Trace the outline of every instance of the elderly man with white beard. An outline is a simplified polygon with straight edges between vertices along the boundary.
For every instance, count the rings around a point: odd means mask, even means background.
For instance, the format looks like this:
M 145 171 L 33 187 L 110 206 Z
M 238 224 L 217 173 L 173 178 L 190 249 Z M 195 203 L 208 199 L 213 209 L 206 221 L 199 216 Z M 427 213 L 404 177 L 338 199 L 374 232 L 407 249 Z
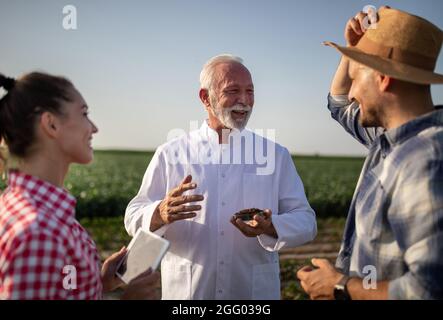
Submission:
M 240 58 L 227 54 L 214 57 L 205 64 L 200 76 L 201 86 L 199 96 L 208 114 L 208 118 L 199 129 L 174 139 L 158 147 L 145 173 L 140 190 L 127 207 L 125 217 L 125 228 L 133 236 L 139 228 L 159 234 L 170 241 L 171 245 L 161 264 L 162 299 L 280 299 L 279 250 L 298 246 L 312 240 L 316 234 L 316 222 L 315 215 L 306 198 L 303 185 L 288 150 L 276 143 L 262 137 L 245 128 L 254 106 L 254 88 L 251 75 Z M 238 211 L 254 208 L 261 209 L 249 214 L 249 218 L 234 216 Z M 267 155 L 266 162 L 272 161 L 271 169 L 263 170 L 264 161 L 258 161 L 265 150 Z M 202 159 L 202 154 L 209 158 Z

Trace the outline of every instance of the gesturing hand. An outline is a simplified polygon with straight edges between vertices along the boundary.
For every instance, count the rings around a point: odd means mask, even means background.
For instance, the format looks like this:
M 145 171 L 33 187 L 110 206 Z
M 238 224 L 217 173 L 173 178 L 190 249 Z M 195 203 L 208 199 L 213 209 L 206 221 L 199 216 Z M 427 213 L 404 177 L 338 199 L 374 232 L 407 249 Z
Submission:
M 154 231 L 165 224 L 169 224 L 175 221 L 196 217 L 196 211 L 201 210 L 201 205 L 185 205 L 185 204 L 204 200 L 203 195 L 183 195 L 184 192 L 195 189 L 198 185 L 192 182 L 192 176 L 188 175 L 181 183 L 179 186 L 169 191 L 168 195 L 162 200 L 154 213 L 151 225 L 151 231 Z

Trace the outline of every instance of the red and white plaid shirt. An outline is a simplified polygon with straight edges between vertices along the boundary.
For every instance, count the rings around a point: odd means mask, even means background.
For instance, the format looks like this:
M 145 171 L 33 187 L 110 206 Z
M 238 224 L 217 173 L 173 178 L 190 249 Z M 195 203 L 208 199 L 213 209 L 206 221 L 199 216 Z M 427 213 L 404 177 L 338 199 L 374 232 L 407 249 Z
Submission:
M 8 187 L 0 197 L 0 299 L 102 299 L 102 286 L 100 272 L 100 261 L 95 244 L 75 218 L 75 198 L 66 191 L 36 177 L 24 174 L 18 171 L 10 171 Z

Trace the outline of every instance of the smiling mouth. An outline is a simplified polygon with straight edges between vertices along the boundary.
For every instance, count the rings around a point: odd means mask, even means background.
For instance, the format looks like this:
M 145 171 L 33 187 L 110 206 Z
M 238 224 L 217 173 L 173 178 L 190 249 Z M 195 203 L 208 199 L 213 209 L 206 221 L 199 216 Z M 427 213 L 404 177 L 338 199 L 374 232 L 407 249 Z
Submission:
M 238 116 L 245 116 L 247 113 L 247 111 L 232 111 L 232 113 Z

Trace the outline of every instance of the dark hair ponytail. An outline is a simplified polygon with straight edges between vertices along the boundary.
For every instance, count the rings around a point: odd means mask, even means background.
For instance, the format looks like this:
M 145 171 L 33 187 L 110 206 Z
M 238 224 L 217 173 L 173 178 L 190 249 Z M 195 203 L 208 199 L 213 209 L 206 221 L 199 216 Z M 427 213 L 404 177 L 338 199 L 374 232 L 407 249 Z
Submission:
M 4 88 L 3 89 L 8 92 L 11 91 L 15 84 L 15 79 L 6 77 L 4 75 L 0 74 L 0 89 Z M 0 145 L 2 141 L 2 129 L 0 125 Z M 0 150 L 0 160 L 2 160 L 2 155 Z M 0 99 L 0 109 L 2 106 L 2 104 Z
M 30 148 L 35 141 L 35 125 L 38 116 L 46 111 L 52 112 L 56 114 L 63 114 L 62 105 L 63 100 L 67 102 L 71 101 L 70 90 L 73 87 L 70 81 L 62 77 L 53 76 L 45 73 L 34 72 L 26 75 L 17 80 L 0 75 L 0 86 L 7 92 L 0 101 L 0 144 L 3 139 L 9 150 L 10 154 L 20 158 L 27 156 Z
M 14 87 L 16 80 L 12 78 L 5 77 L 4 75 L 0 74 L 0 88 L 2 88 L 7 91 L 10 91 Z
M 3 140 L 2 136 L 3 136 L 1 123 L 0 125 L 0 174 L 2 174 L 2 178 L 4 178 L 4 171 L 6 167 L 7 154 L 7 150 L 2 140 Z M 3 89 L 8 92 L 14 87 L 15 83 L 15 79 L 10 78 L 3 76 L 5 75 L 0 74 L 0 89 Z M 2 108 L 2 100 L 4 99 L 0 99 L 0 112 Z

